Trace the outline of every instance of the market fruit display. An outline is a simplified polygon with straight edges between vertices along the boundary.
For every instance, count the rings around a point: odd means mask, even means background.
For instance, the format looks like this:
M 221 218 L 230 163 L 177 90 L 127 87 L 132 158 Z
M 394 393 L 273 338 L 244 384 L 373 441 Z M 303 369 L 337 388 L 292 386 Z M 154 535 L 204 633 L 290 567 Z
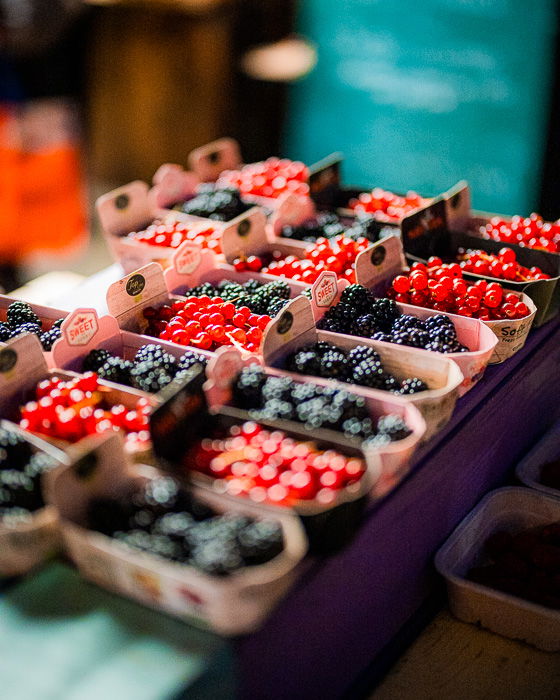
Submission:
M 308 169 L 303 163 L 275 157 L 270 157 L 264 161 L 248 164 L 237 170 L 226 170 L 221 173 L 216 184 L 218 188 L 227 187 L 233 187 L 239 190 L 242 195 L 250 195 L 271 198 L 277 198 L 284 194 L 306 195 L 310 192 L 307 182 L 309 175 Z
M 410 271 L 401 273 L 394 278 L 387 292 L 387 296 L 395 301 L 480 319 L 486 321 L 508 319 L 520 319 L 530 315 L 530 311 L 526 304 L 520 300 L 519 296 L 504 289 L 500 283 L 479 280 L 471 284 L 463 278 L 463 270 L 458 263 L 444 264 L 440 257 L 431 257 L 426 264 L 417 262 L 412 264 Z
M 289 285 L 283 280 L 268 282 L 263 282 L 253 279 L 240 283 L 226 279 L 217 284 L 212 284 L 208 282 L 203 282 L 195 287 L 186 289 L 184 295 L 189 297 L 194 296 L 198 297 L 207 296 L 212 299 L 219 297 L 224 301 L 234 302 L 238 306 L 247 306 L 255 314 L 264 314 L 273 317 L 287 304 L 291 294 Z M 250 264 L 251 258 L 245 260 Z
M 280 554 L 284 548 L 282 526 L 273 519 L 261 520 L 233 513 L 219 514 L 178 485 L 174 478 L 167 476 L 156 476 L 143 486 L 119 498 L 100 498 L 92 500 L 89 506 L 87 522 L 89 528 L 113 538 L 121 544 L 178 563 L 188 565 L 213 576 L 226 576 L 242 568 L 266 563 Z
M 490 536 L 485 543 L 485 552 L 491 563 L 471 568 L 466 576 L 469 580 L 553 609 L 560 609 L 560 521 L 530 529 L 514 534 L 504 531 L 499 531 Z
M 44 351 L 50 351 L 54 343 L 61 335 L 61 331 L 60 327 L 64 319 L 62 318 L 55 321 L 49 330 L 43 330 L 43 323 L 28 303 L 20 301 L 15 301 L 8 306 L 7 313 L 7 317 L 6 322 L 0 324 L 0 342 L 5 342 L 23 333 L 27 332 L 35 334 L 39 339 Z
M 82 372 L 96 372 L 99 378 L 103 379 L 151 393 L 158 392 L 174 380 L 181 380 L 196 363 L 206 366 L 207 357 L 193 351 L 187 351 L 178 359 L 163 350 L 160 346 L 153 344 L 147 344 L 140 347 L 132 360 L 126 360 L 102 348 L 91 350 L 82 362 Z
M 496 254 L 477 249 L 462 249 L 458 250 L 457 260 L 463 271 L 510 281 L 525 282 L 537 280 L 550 279 L 550 277 L 537 267 L 526 268 L 518 263 L 515 251 L 511 248 L 503 248 Z
M 131 232 L 127 235 L 128 239 L 144 244 L 156 247 L 177 248 L 186 240 L 198 245 L 203 249 L 209 249 L 217 253 L 221 253 L 221 229 L 210 225 L 205 227 L 198 223 L 179 221 L 173 219 L 165 220 L 157 219 L 145 229 Z
M 180 344 L 213 351 L 224 345 L 236 345 L 249 351 L 258 350 L 265 329 L 271 321 L 271 317 L 266 314 L 257 314 L 252 312 L 249 306 L 226 301 L 221 297 L 190 296 L 183 300 L 173 301 L 158 308 L 146 307 L 142 313 L 149 323 L 146 334 Z
M 416 209 L 425 206 L 431 200 L 423 198 L 414 191 L 410 191 L 404 196 L 398 195 L 390 191 L 379 188 L 375 188 L 370 192 L 363 192 L 356 198 L 350 200 L 348 206 L 358 214 L 372 214 L 381 220 L 391 221 L 400 220 Z
M 240 426 L 232 426 L 225 437 L 216 436 L 203 440 L 186 454 L 184 464 L 186 469 L 195 470 L 222 481 L 226 492 L 232 495 L 244 495 L 257 502 L 263 502 L 290 507 L 302 500 L 308 501 L 315 499 L 323 505 L 330 505 L 336 500 L 337 492 L 349 485 L 359 482 L 365 473 L 365 464 L 362 458 L 344 456 L 335 450 L 321 450 L 312 442 L 305 442 L 291 438 L 279 430 L 269 430 L 255 422 L 248 421 Z
M 57 462 L 53 458 L 41 451 L 35 451 L 22 435 L 5 428 L 0 428 L 0 527 L 7 527 L 11 528 L 31 522 L 33 513 L 45 505 L 43 499 L 41 488 L 41 479 L 43 474 L 57 466 Z
M 380 446 L 408 437 L 412 432 L 402 419 L 395 415 L 380 416 L 377 420 L 372 418 L 365 399 L 344 389 L 332 387 L 323 387 L 309 382 L 303 383 L 297 382 L 290 378 L 268 375 L 263 367 L 254 364 L 243 368 L 234 381 L 232 387 L 232 401 L 235 406 L 248 410 L 252 419 L 269 421 L 290 420 L 304 424 L 310 431 L 318 429 L 329 429 L 344 433 L 347 437 L 368 440 L 368 444 Z
M 119 403 L 108 403 L 108 396 L 112 390 L 99 384 L 97 375 L 93 372 L 88 372 L 81 376 L 66 381 L 55 375 L 41 381 L 35 387 L 33 399 L 21 407 L 20 427 L 43 436 L 73 443 L 89 435 L 99 434 L 111 430 L 117 431 L 122 429 L 127 435 L 128 444 L 146 442 L 150 439 L 148 417 L 151 411 L 151 405 L 147 399 L 139 399 L 134 409 L 130 409 Z
M 344 349 L 326 341 L 320 341 L 304 346 L 288 355 L 283 363 L 287 370 L 300 374 L 317 376 L 322 378 L 351 383 L 369 388 L 392 392 L 396 394 L 407 395 L 429 390 L 425 382 L 416 377 L 405 378 L 401 381 L 385 370 L 380 357 L 373 347 L 359 345 L 349 350 Z
M 483 237 L 493 240 L 508 243 L 512 243 L 531 248 L 540 249 L 554 253 L 560 253 L 560 221 L 546 223 L 538 213 L 531 213 L 529 217 L 523 217 L 516 215 L 510 218 L 504 218 L 500 216 L 494 216 L 484 225 L 480 227 L 480 232 Z
M 219 221 L 228 221 L 248 211 L 254 204 L 243 200 L 238 189 L 231 187 L 219 188 L 212 184 L 205 183 L 198 186 L 196 196 L 177 204 L 172 208 L 183 213 Z
M 402 313 L 396 303 L 392 300 L 384 298 L 378 299 L 363 285 L 353 284 L 343 290 L 339 302 L 329 308 L 316 325 L 319 329 L 363 337 L 443 353 L 468 352 L 469 348 L 459 342 L 453 321 L 447 316 L 441 314 L 422 320 L 414 316 Z

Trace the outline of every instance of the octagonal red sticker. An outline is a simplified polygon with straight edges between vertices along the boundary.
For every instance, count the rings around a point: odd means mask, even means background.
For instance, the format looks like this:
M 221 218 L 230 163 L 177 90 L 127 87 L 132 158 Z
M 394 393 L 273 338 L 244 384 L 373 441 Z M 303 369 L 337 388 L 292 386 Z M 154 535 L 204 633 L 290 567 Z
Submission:
M 174 257 L 174 264 L 176 271 L 180 274 L 191 274 L 199 267 L 201 260 L 201 250 L 200 246 L 189 242 L 185 242 L 180 247 Z
M 74 346 L 80 346 L 87 345 L 93 337 L 98 332 L 98 321 L 97 314 L 93 311 L 76 310 L 64 324 L 63 331 L 68 344 Z
M 318 307 L 326 307 L 330 306 L 336 297 L 338 292 L 337 276 L 334 272 L 328 271 L 324 271 L 319 276 L 314 284 L 313 284 L 311 292 L 313 300 Z

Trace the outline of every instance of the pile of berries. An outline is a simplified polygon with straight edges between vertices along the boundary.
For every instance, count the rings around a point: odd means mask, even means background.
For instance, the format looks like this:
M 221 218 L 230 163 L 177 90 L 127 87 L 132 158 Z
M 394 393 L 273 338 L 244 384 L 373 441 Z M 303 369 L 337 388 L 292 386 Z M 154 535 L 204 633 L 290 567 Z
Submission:
M 207 574 L 218 576 L 225 576 L 243 567 L 263 564 L 273 559 L 284 550 L 282 526 L 275 520 L 258 520 L 244 515 L 230 514 L 219 514 L 181 488 L 172 477 L 159 476 L 145 483 L 142 489 L 126 495 L 119 499 L 95 499 L 90 503 L 88 511 L 88 526 L 92 529 L 114 538 L 123 545 L 182 564 L 190 565 Z
M 502 248 L 497 255 L 476 249 L 459 249 L 457 259 L 463 271 L 510 281 L 523 282 L 537 280 L 550 279 L 550 275 L 543 273 L 539 267 L 525 268 L 517 262 L 515 251 L 510 248 Z
M 107 400 L 111 390 L 106 387 L 99 386 L 97 375 L 91 371 L 79 377 L 65 381 L 54 375 L 38 383 L 36 387 L 34 399 L 26 403 L 21 409 L 20 427 L 32 432 L 70 442 L 75 442 L 89 435 L 122 429 L 127 433 L 127 444 L 149 442 L 148 418 L 151 411 L 151 405 L 147 399 L 138 399 L 135 409 L 131 410 L 120 404 L 111 404 Z
M 220 297 L 211 298 L 207 295 L 199 296 L 190 296 L 180 301 L 173 301 L 158 308 L 146 307 L 143 312 L 144 317 L 149 321 L 146 334 L 183 345 L 187 345 L 206 350 L 214 350 L 225 345 L 237 345 L 251 352 L 258 350 L 265 329 L 271 321 L 270 315 L 262 314 L 254 314 L 247 305 L 237 305 Z
M 252 279 L 242 283 L 229 280 L 223 280 L 217 286 L 205 281 L 196 287 L 185 291 L 185 296 L 207 296 L 213 299 L 219 297 L 227 302 L 232 301 L 238 306 L 247 306 L 255 314 L 266 314 L 272 318 L 283 308 L 290 298 L 290 287 L 286 282 L 281 280 L 265 283 Z
M 8 429 L 0 428 L 0 527 L 11 527 L 29 523 L 32 517 L 32 513 L 44 506 L 41 488 L 41 480 L 42 474 L 57 466 L 56 461 L 43 452 L 37 451 L 21 436 Z
M 199 223 L 185 222 L 171 219 L 167 221 L 156 220 L 144 230 L 129 233 L 127 237 L 139 242 L 156 247 L 177 248 L 185 241 L 189 241 L 198 245 L 203 249 L 209 249 L 216 253 L 221 253 L 221 229 L 210 226 L 203 226 Z
M 205 366 L 208 358 L 193 351 L 187 351 L 178 360 L 154 343 L 141 346 L 132 360 L 126 360 L 103 349 L 94 349 L 83 359 L 82 372 L 96 372 L 99 378 L 103 379 L 151 393 L 157 393 L 174 380 L 180 380 L 188 376 L 189 371 L 195 364 L 199 363 Z
M 306 250 L 304 254 L 304 259 L 299 259 L 292 255 L 277 258 L 261 271 L 271 274 L 311 284 L 314 283 L 322 271 L 333 271 L 341 278 L 346 279 L 351 283 L 355 282 L 355 276 L 354 263 L 358 254 L 370 246 L 370 240 L 362 237 L 355 240 L 344 235 L 340 235 L 330 239 L 318 238 L 314 246 Z
M 384 190 L 380 188 L 375 188 L 370 192 L 365 192 L 360 194 L 357 199 L 351 199 L 348 205 L 349 208 L 360 214 L 372 214 L 378 219 L 384 221 L 393 221 L 402 219 L 415 209 L 425 206 L 430 200 L 423 198 L 414 191 L 409 191 L 405 196 L 401 196 L 389 191 Z
M 555 522 L 550 524 L 526 530 L 515 534 L 505 531 L 498 531 L 491 535 L 485 543 L 485 557 L 492 560 L 491 564 L 471 568 L 466 577 L 477 583 L 553 609 L 560 610 L 560 522 Z
M 402 313 L 395 302 L 389 299 L 377 299 L 363 285 L 353 284 L 343 290 L 338 304 L 331 306 L 317 324 L 318 329 L 370 338 L 374 340 L 394 343 L 443 353 L 468 352 L 468 348 L 459 342 L 454 324 L 449 317 L 439 314 L 423 321 L 414 316 Z
M 560 253 L 560 220 L 555 222 L 545 222 L 539 214 L 533 213 L 529 217 L 513 216 L 510 220 L 498 216 L 492 217 L 486 225 L 480 227 L 481 234 L 486 238 L 507 243 L 512 243 L 531 248 L 540 249 L 554 253 Z
M 310 192 L 307 183 L 309 172 L 307 167 L 301 162 L 271 157 L 264 161 L 249 164 L 244 166 L 239 170 L 222 171 L 217 182 L 217 187 L 233 187 L 238 189 L 242 195 L 260 196 L 270 198 L 276 198 L 285 193 L 300 195 L 306 195 Z
M 357 346 L 348 351 L 326 341 L 320 341 L 307 345 L 292 353 L 286 358 L 285 365 L 287 370 L 300 374 L 316 376 L 327 379 L 351 383 L 370 388 L 388 391 L 397 394 L 408 395 L 428 390 L 428 386 L 420 378 L 407 378 L 401 381 L 385 370 L 380 357 L 373 347 L 365 346 Z
M 265 370 L 258 365 L 250 365 L 242 370 L 235 380 L 232 391 L 234 405 L 249 411 L 251 416 L 255 420 L 273 421 L 278 420 L 293 420 L 304 424 L 308 430 L 327 429 L 343 432 L 348 438 L 371 439 L 370 443 L 380 446 L 407 437 L 411 432 L 403 421 L 396 415 L 381 416 L 376 422 L 371 416 L 366 400 L 362 397 L 342 389 L 297 382 L 288 377 L 280 377 L 267 375 Z
M 266 502 L 290 507 L 299 501 L 317 499 L 323 506 L 332 504 L 339 490 L 360 481 L 365 472 L 365 465 L 362 459 L 345 456 L 334 450 L 321 451 L 312 443 L 299 441 L 288 437 L 281 430 L 270 431 L 255 422 L 249 421 L 241 425 L 230 428 L 229 435 L 223 439 L 205 439 L 187 454 L 185 464 L 187 468 L 199 471 L 213 478 L 223 480 L 226 492 L 232 495 L 245 495 L 258 502 Z
M 61 331 L 60 327 L 64 319 L 59 319 L 54 322 L 49 330 L 42 330 L 43 323 L 39 318 L 30 305 L 25 302 L 17 301 L 10 304 L 7 310 L 7 319 L 5 323 L 0 323 L 0 342 L 5 342 L 23 333 L 28 332 L 37 335 L 40 341 L 44 351 L 50 351 L 54 343 L 61 335 Z
M 497 282 L 477 281 L 472 284 L 463 279 L 463 271 L 458 263 L 443 264 L 439 257 L 431 257 L 426 265 L 422 263 L 414 263 L 411 267 L 410 273 L 396 276 L 387 292 L 387 296 L 398 302 L 411 304 L 480 319 L 484 321 L 507 319 L 520 319 L 529 315 L 530 311 L 526 304 L 515 294 L 509 293 Z
M 374 243 L 379 237 L 379 225 L 371 216 L 350 220 L 346 225 L 343 219 L 332 212 L 319 212 L 316 217 L 308 220 L 299 225 L 288 225 L 283 227 L 281 233 L 282 237 L 308 242 L 314 242 L 319 238 L 332 238 L 343 235 L 354 240 L 363 237 Z
M 255 205 L 246 202 L 241 198 L 239 190 L 232 188 L 217 188 L 212 184 L 205 184 L 198 185 L 196 196 L 182 203 L 175 205 L 174 209 L 186 214 L 210 219 L 220 221 L 228 221 L 244 213 Z

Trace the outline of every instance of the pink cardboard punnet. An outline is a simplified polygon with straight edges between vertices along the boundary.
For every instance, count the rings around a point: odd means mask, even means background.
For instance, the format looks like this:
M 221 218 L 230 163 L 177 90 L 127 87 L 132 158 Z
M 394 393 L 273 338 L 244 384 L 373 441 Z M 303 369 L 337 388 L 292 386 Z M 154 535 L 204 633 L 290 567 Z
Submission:
M 266 513 L 245 500 L 218 496 L 207 490 L 193 489 L 194 496 L 220 513 L 228 512 L 242 514 L 257 518 L 273 518 L 281 524 L 284 537 L 284 550 L 268 563 L 242 568 L 226 577 L 210 576 L 186 564 L 176 563 L 123 545 L 114 539 L 87 529 L 87 510 L 93 498 L 118 498 L 161 474 L 153 468 L 142 465 L 131 465 L 126 458 L 118 434 L 92 440 L 80 450 L 73 450 L 74 463 L 57 475 L 52 491 L 52 502 L 59 512 L 64 543 L 69 555 L 85 578 L 113 591 L 186 621 L 212 629 L 220 634 L 231 635 L 248 633 L 260 627 L 270 612 L 289 589 L 301 572 L 299 565 L 307 550 L 307 541 L 300 520 L 287 509 Z M 80 466 L 88 464 L 87 476 Z
M 356 260 L 356 278 L 358 283 L 370 289 L 378 296 L 386 296 L 386 291 L 395 276 L 402 272 L 408 272 L 400 239 L 395 236 L 391 236 L 374 243 L 371 247 L 359 254 Z M 522 294 L 518 297 L 526 304 L 530 311 L 529 315 L 522 319 L 510 320 L 481 321 L 494 333 L 498 340 L 490 359 L 489 364 L 501 363 L 521 349 L 524 345 L 537 310 L 532 300 L 526 294 Z M 447 313 L 454 320 L 460 316 Z M 410 307 L 420 309 L 424 307 Z
M 406 304 L 397 304 L 402 313 L 412 315 L 423 320 L 436 315 L 444 315 L 451 319 L 456 329 L 459 342 L 469 348 L 470 352 L 450 353 L 443 355 L 454 361 L 460 369 L 464 378 L 459 390 L 459 396 L 463 395 L 473 387 L 482 377 L 498 342 L 497 338 L 490 328 L 477 319 L 422 308 Z M 312 288 L 312 308 L 316 323 L 323 317 L 329 307 L 339 302 L 341 292 L 347 284 L 346 281 L 339 281 L 339 290 L 325 298 L 321 299 L 321 275 Z M 357 339 L 361 341 L 362 337 L 336 333 L 332 336 Z M 418 348 L 410 348 L 411 352 L 423 355 L 431 351 Z M 384 346 L 391 346 L 395 344 L 377 341 Z
M 370 495 L 375 498 L 383 497 L 396 486 L 408 471 L 411 457 L 422 439 L 426 429 L 426 424 L 418 409 L 399 397 L 388 395 L 383 398 L 365 396 L 371 417 L 376 419 L 383 415 L 390 414 L 399 415 L 413 432 L 407 438 L 380 447 L 362 446 L 364 457 L 373 477 Z M 244 357 L 234 348 L 221 348 L 209 362 L 207 368 L 207 380 L 204 387 L 209 406 L 213 409 L 230 404 L 232 399 L 231 385 L 235 378 L 242 368 L 255 363 L 261 365 L 261 360 L 257 356 Z M 271 367 L 265 367 L 266 373 L 271 376 L 282 376 L 281 372 Z M 298 383 L 313 383 L 313 381 L 294 374 L 293 379 Z
M 380 356 L 384 367 L 398 379 L 409 377 L 419 377 L 429 386 L 429 390 L 402 397 L 404 401 L 414 404 L 424 417 L 427 426 L 425 440 L 436 433 L 450 418 L 459 394 L 459 388 L 464 378 L 455 362 L 438 353 L 415 353 L 405 346 L 375 341 L 317 330 L 310 300 L 302 296 L 289 302 L 280 313 L 265 330 L 261 350 L 265 365 L 275 367 L 283 374 L 313 382 L 325 386 L 335 384 L 360 395 L 386 399 L 391 393 L 357 385 L 292 373 L 283 369 L 285 358 L 293 351 L 307 344 L 322 340 L 327 341 L 347 350 L 360 345 L 373 347 Z

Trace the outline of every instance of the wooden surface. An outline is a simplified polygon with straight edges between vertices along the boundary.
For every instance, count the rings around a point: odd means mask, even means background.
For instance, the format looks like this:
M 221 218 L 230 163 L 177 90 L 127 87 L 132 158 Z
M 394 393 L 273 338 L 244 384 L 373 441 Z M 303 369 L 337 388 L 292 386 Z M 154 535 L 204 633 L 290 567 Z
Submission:
M 371 696 L 369 700 L 448 700 L 558 700 L 560 696 L 560 654 L 543 652 L 522 643 L 509 640 L 472 625 L 458 621 L 447 611 L 442 611 L 428 626 L 401 658 Z

